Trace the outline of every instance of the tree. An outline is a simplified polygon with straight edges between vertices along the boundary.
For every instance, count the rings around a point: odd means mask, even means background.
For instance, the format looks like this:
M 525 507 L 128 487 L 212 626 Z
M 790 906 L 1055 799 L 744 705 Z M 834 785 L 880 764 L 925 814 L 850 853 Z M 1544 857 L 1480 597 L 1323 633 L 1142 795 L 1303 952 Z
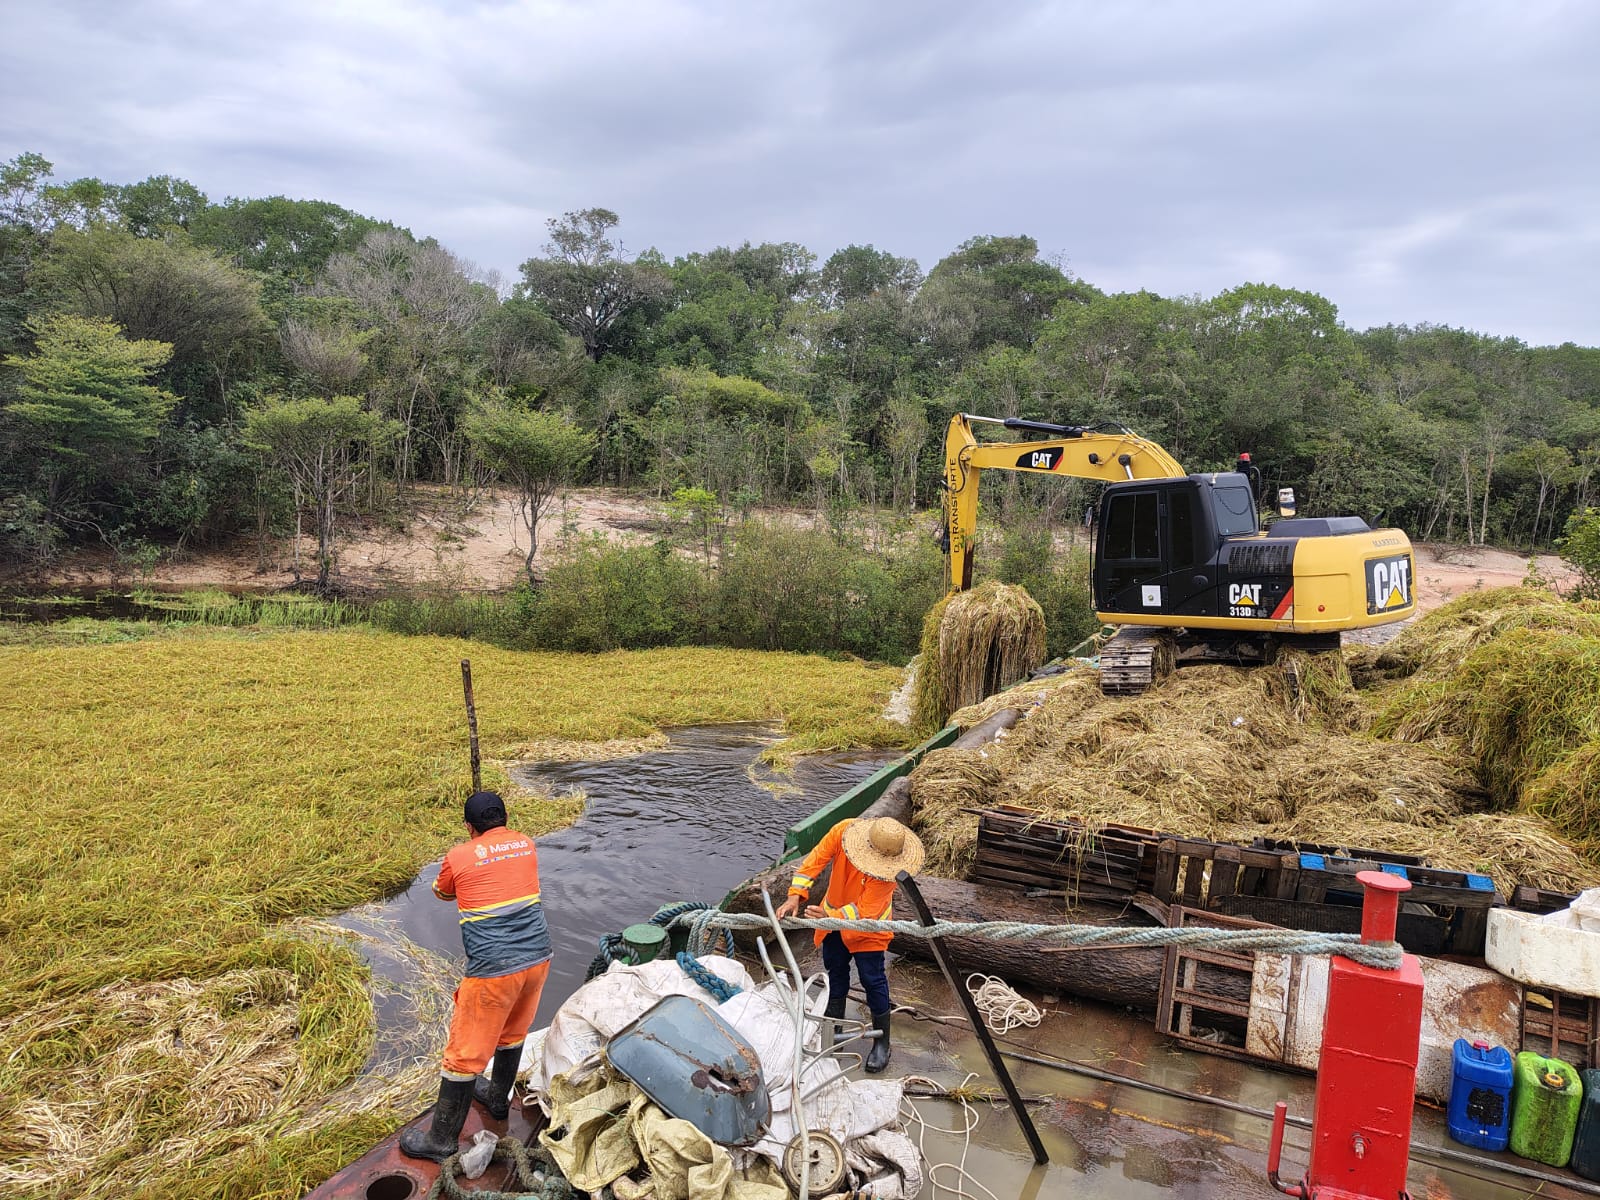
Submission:
M 502 393 L 493 390 L 470 407 L 464 420 L 467 435 L 477 455 L 516 491 L 519 514 L 530 538 L 524 566 L 531 586 L 536 584 L 533 565 L 538 546 L 538 525 L 552 502 L 588 463 L 596 447 L 596 435 L 580 428 L 562 413 L 523 409 L 507 401 Z
M 120 221 L 128 231 L 140 237 L 154 237 L 171 228 L 189 229 L 196 219 L 207 207 L 207 197 L 192 183 L 166 175 L 151 177 L 139 183 L 123 185 L 113 189 L 113 203 Z
M 168 385 L 184 397 L 189 411 L 213 423 L 228 414 L 228 387 L 236 372 L 247 369 L 267 342 L 270 325 L 261 307 L 259 282 L 206 250 L 189 244 L 186 238 L 138 238 L 123 230 L 101 226 L 82 232 L 61 228 L 55 235 L 50 263 L 41 275 L 70 306 L 87 316 L 111 319 L 134 338 L 160 340 L 173 347 L 167 374 Z
M 469 373 L 463 358 L 470 332 L 496 304 L 492 292 L 473 278 L 476 269 L 436 243 L 415 241 L 405 234 L 386 229 L 371 230 L 356 250 L 336 255 L 328 264 L 323 290 L 355 302 L 375 336 L 373 344 L 384 366 L 382 389 L 401 429 L 396 446 L 396 477 L 402 485 L 412 477 L 414 441 L 425 417 L 442 448 L 452 423 L 443 403 L 449 386 Z
M 318 541 L 316 590 L 326 595 L 330 590 L 335 561 L 335 519 L 338 505 L 365 469 L 364 457 L 394 437 L 395 425 L 365 410 L 359 399 L 346 395 L 331 399 L 269 400 L 263 407 L 248 411 L 245 420 L 245 444 L 287 475 L 293 487 L 297 519 L 308 504 L 314 512 Z M 298 538 L 296 574 L 298 579 Z
M 44 504 L 59 521 L 100 483 L 134 473 L 142 451 L 155 439 L 177 398 L 148 381 L 170 358 L 172 347 L 162 342 L 124 339 L 121 330 L 111 322 L 61 314 L 28 321 L 37 348 L 32 355 L 10 355 L 4 364 L 19 371 L 18 397 L 4 408 L 32 462 L 45 492 Z
M 620 245 L 612 240 L 609 233 L 619 222 L 618 214 L 602 208 L 589 208 L 547 220 L 551 240 L 543 247 L 546 258 L 531 258 L 522 264 L 521 295 L 538 302 L 566 331 L 581 339 L 591 360 L 598 361 L 610 348 L 620 320 L 642 307 L 666 297 L 672 283 L 660 268 L 650 263 L 629 262 L 622 258 Z

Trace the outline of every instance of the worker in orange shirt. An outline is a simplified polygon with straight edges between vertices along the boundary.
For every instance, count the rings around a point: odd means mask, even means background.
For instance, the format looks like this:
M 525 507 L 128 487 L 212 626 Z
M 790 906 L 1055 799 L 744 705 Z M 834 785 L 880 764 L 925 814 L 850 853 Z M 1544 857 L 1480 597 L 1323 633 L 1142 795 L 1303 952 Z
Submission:
M 541 900 L 534 840 L 507 828 L 507 812 L 498 793 L 479 791 L 467 800 L 463 811 L 470 838 L 448 851 L 432 889 L 437 897 L 457 903 L 468 968 L 455 994 L 455 1007 L 430 1129 L 404 1131 L 399 1146 L 407 1156 L 442 1161 L 457 1152 L 461 1129 L 475 1095 L 492 1117 L 503 1121 L 509 1114 L 509 1096 L 549 969 L 552 949 Z M 486 1080 L 479 1075 L 492 1059 L 492 1072 Z
M 779 919 L 797 914 L 803 904 L 805 917 L 880 920 L 892 920 L 892 901 L 898 872 L 917 873 L 925 858 L 919 838 L 897 820 L 887 818 L 843 820 L 832 827 L 795 871 L 787 899 L 777 911 Z M 829 996 L 825 1016 L 841 1020 L 844 1016 L 853 960 L 878 1035 L 864 1063 L 868 1073 L 882 1072 L 890 1059 L 891 1004 L 884 955 L 893 934 L 818 930 L 815 935 L 829 979 Z M 823 904 L 809 904 L 810 890 L 827 865 L 833 868 Z

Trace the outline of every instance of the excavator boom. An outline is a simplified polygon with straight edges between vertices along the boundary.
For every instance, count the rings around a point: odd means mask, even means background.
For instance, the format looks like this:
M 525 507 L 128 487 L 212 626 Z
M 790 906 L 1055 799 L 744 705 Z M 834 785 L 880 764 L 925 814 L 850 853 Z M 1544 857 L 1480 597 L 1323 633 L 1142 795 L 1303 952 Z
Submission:
M 971 540 L 977 524 L 979 483 L 982 470 L 991 468 L 1051 474 L 1113 482 L 1140 479 L 1183 477 L 1184 469 L 1161 446 L 1122 428 L 1064 426 L 1015 418 L 998 419 L 958 413 L 950 419 L 945 444 L 945 528 L 948 534 L 951 590 L 966 590 L 972 583 Z M 972 423 L 991 423 L 1010 429 L 1052 435 L 1041 441 L 979 443 L 973 432 Z

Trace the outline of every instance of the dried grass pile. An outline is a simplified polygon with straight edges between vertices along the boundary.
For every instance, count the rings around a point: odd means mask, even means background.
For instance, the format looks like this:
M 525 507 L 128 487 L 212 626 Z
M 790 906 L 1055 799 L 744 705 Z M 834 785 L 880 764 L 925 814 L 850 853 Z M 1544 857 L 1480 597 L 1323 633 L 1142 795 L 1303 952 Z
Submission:
M 1042 610 L 1024 588 L 991 581 L 964 592 L 950 594 L 933 606 L 925 618 L 913 705 L 913 723 L 928 732 L 943 727 L 949 715 L 1025 678 L 1045 662 L 1046 628 Z
M 1145 826 L 1181 835 L 1242 842 L 1266 836 L 1422 854 L 1438 867 L 1491 873 L 1503 888 L 1515 881 L 1564 889 L 1600 882 L 1600 875 L 1537 814 L 1492 812 L 1492 798 L 1458 739 L 1445 734 L 1406 742 L 1377 737 L 1368 731 L 1369 713 L 1339 657 L 1289 654 L 1272 667 L 1249 669 L 1220 666 L 1186 667 L 1144 696 L 1132 700 L 1102 698 L 1096 672 L 1086 669 L 1019 689 L 955 716 L 964 725 L 1002 707 L 1023 707 L 1026 715 L 998 742 L 976 751 L 942 750 L 929 755 L 911 778 L 917 817 L 934 869 L 960 876 L 971 862 L 977 819 L 960 810 L 1007 802 L 1035 809 L 1050 817 Z
M 1600 854 L 1600 613 L 1590 604 L 1570 604 L 1542 592 L 1511 588 L 1473 594 L 1442 609 L 1406 632 L 1411 641 L 1392 656 L 1390 670 L 1401 670 L 1403 681 L 1389 688 L 1374 730 L 1404 742 L 1447 736 L 1457 738 L 1477 764 L 1481 780 L 1497 806 L 1546 816 L 1563 837 L 1591 855 Z M 1430 637 L 1438 647 L 1424 651 Z

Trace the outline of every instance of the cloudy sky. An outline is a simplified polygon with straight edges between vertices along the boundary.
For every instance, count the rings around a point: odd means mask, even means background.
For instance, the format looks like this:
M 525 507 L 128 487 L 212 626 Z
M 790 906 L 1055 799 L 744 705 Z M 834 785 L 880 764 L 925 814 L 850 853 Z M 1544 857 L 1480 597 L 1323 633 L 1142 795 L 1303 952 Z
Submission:
M 1336 302 L 1347 325 L 1438 322 L 1545 343 L 1600 341 L 1600 3 L 1524 0 L 1496 3 L 1292 2 L 833 2 L 450 0 L 0 0 L 0 160 L 31 149 L 53 161 L 59 180 L 94 175 L 115 183 L 174 173 L 210 195 L 319 198 L 404 225 L 507 277 L 543 244 L 547 217 L 590 205 L 617 210 L 629 251 L 654 246 L 670 256 L 748 240 L 800 241 L 822 256 L 856 242 L 916 258 L 925 270 L 971 235 L 1025 233 L 1100 288 L 1208 295 L 1248 280 L 1316 290 Z

